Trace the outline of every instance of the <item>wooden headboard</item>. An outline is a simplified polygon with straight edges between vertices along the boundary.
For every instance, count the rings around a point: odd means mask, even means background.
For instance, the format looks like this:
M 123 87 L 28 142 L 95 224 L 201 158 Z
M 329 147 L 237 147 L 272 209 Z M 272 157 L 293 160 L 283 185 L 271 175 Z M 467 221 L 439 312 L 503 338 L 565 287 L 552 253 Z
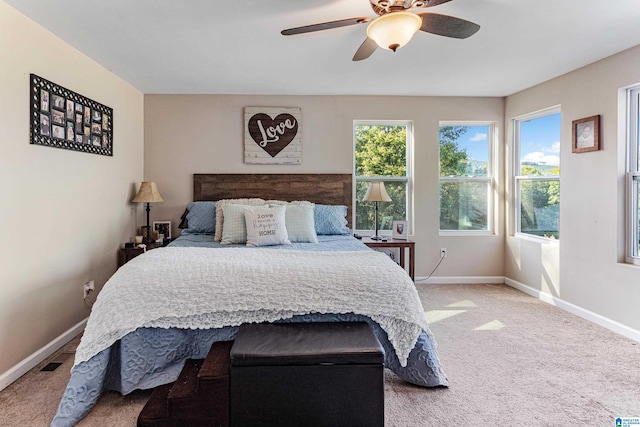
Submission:
M 349 227 L 351 227 L 352 211 L 352 174 L 194 174 L 194 201 L 214 201 L 222 199 L 239 198 L 262 198 L 266 200 L 283 200 L 287 201 L 300 200 L 307 200 L 314 203 L 333 205 L 346 205 L 348 209 L 347 218 Z

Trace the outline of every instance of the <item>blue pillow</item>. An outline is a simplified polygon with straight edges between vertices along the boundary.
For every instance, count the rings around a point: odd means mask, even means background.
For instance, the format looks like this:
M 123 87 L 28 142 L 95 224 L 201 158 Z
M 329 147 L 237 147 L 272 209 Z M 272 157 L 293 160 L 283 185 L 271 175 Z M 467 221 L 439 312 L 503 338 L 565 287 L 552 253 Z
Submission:
M 196 202 L 190 202 L 187 206 L 188 212 L 186 216 L 187 224 L 187 228 L 183 229 L 182 233 L 186 234 L 193 233 L 214 233 L 216 221 L 216 202 L 210 201 L 198 201 Z
M 347 235 L 351 233 L 347 225 L 348 222 L 346 218 L 347 214 L 347 207 L 343 205 L 326 205 L 316 204 L 314 211 L 314 218 L 316 233 L 319 235 Z

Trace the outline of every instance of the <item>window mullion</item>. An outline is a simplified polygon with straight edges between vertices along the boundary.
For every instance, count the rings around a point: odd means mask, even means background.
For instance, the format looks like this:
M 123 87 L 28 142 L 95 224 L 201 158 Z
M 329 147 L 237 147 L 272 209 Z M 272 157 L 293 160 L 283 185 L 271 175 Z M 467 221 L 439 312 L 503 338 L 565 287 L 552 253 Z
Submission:
M 559 181 L 560 179 L 561 178 L 557 175 L 547 175 L 537 176 L 533 175 L 535 176 L 517 176 L 514 178 L 518 181 Z

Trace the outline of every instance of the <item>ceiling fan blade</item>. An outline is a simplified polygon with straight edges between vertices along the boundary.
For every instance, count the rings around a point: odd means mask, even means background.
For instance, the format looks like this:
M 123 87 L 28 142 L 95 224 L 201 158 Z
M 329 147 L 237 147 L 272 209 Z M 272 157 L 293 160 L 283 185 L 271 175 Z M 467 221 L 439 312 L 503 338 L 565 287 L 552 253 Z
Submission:
M 354 55 L 352 61 L 360 61 L 368 58 L 374 53 L 378 46 L 376 42 L 371 39 L 367 37 L 358 49 Z
M 448 2 L 452 0 L 429 0 L 427 4 L 423 7 L 430 7 L 437 6 L 441 4 Z
M 420 30 L 442 36 L 463 39 L 470 37 L 477 32 L 480 28 L 478 24 L 458 18 L 434 13 L 425 12 L 417 14 L 422 17 L 423 22 Z
M 352 18 L 346 19 L 315 24 L 288 29 L 281 31 L 281 35 L 293 35 L 324 30 L 359 24 L 369 22 L 374 18 L 364 17 L 356 17 Z

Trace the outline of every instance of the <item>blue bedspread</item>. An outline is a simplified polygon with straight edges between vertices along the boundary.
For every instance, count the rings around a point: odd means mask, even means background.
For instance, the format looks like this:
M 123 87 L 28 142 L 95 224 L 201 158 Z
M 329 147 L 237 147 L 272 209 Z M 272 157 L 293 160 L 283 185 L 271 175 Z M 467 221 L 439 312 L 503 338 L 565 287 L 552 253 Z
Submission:
M 175 381 L 186 359 L 206 357 L 212 342 L 234 340 L 238 326 L 216 329 L 200 330 L 140 328 L 128 334 L 109 348 L 102 351 L 87 361 L 73 367 L 70 380 L 51 425 L 57 427 L 74 425 L 88 413 L 104 391 L 113 390 L 126 394 L 138 389 L 147 389 Z M 370 324 L 385 350 L 385 365 L 405 381 L 424 387 L 447 386 L 448 382 L 440 366 L 434 343 L 428 331 L 423 331 L 410 354 L 406 368 L 401 366 L 385 332 L 369 317 L 352 314 L 310 314 L 281 320 L 283 322 L 304 322 L 333 321 L 340 322 L 365 321 Z M 297 244 L 273 247 L 274 251 L 280 248 L 306 250 L 342 251 L 347 250 L 370 250 L 362 242 L 350 236 L 319 236 L 319 244 Z M 190 234 L 179 237 L 171 246 L 220 247 L 210 235 Z

